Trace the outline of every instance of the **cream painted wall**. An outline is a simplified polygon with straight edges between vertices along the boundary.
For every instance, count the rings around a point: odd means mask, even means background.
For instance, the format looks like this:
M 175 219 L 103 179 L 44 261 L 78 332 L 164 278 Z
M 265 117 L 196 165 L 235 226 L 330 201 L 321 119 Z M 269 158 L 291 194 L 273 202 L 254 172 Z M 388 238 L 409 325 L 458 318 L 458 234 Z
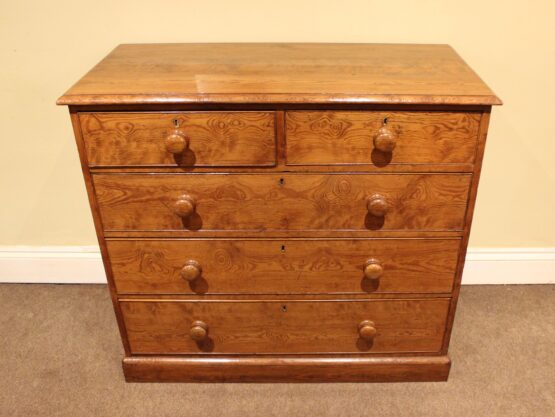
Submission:
M 335 42 L 447 43 L 453 46 L 505 102 L 503 107 L 494 108 L 471 242 L 474 247 L 533 246 L 555 247 L 555 125 L 554 120 L 555 28 L 552 19 L 555 14 L 555 3 L 549 0 L 533 0 L 525 2 L 469 0 L 306 1 L 296 0 L 174 1 L 98 0 L 91 2 L 60 0 L 0 0 L 0 141 L 0 245 L 88 245 L 96 242 L 66 108 L 54 106 L 55 99 L 117 44 L 148 42 L 275 42 L 280 41 Z

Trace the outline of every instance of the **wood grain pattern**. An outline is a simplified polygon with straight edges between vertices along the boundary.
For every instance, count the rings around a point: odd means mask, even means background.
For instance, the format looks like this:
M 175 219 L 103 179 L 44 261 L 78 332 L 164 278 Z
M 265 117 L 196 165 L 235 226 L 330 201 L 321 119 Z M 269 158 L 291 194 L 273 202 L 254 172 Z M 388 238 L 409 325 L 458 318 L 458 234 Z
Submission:
M 324 175 L 318 174 L 245 175 L 239 174 L 178 174 L 174 175 L 152 174 L 94 174 L 93 178 L 105 230 L 255 230 L 259 231 L 290 230 L 462 230 L 470 180 L 470 175 L 455 175 L 423 174 L 419 175 L 335 174 Z M 184 220 L 171 211 L 174 201 L 184 193 L 190 194 L 195 199 L 196 213 Z M 375 192 L 386 197 L 391 208 L 384 217 L 373 217 L 367 212 L 366 199 Z
M 71 121 L 79 156 L 80 163 L 88 198 L 91 211 L 96 234 L 98 241 L 111 299 L 117 323 L 125 354 L 130 356 L 130 350 L 120 305 L 117 299 L 117 294 L 113 279 L 112 272 L 103 231 L 103 227 L 90 171 L 89 171 L 86 160 L 85 147 L 79 122 L 78 113 L 70 112 Z
M 448 377 L 451 362 L 447 356 L 355 357 L 320 356 L 316 357 L 171 357 L 155 356 L 136 356 L 123 358 L 123 367 L 126 381 L 131 382 L 370 382 L 445 381 Z
M 413 112 L 377 111 L 373 112 L 303 111 L 288 111 L 286 118 L 287 165 L 372 164 L 378 166 L 405 164 L 432 164 L 473 163 L 480 120 L 480 113 L 432 112 Z M 395 147 L 392 152 L 383 152 L 376 149 L 373 140 L 387 118 L 387 128 L 396 133 L 397 138 Z
M 117 289 L 119 294 L 294 294 L 399 293 L 447 293 L 451 291 L 460 243 L 459 239 L 443 240 L 427 239 L 319 240 L 244 240 L 238 239 L 196 240 L 108 240 L 107 245 Z M 182 277 L 181 268 L 192 259 L 202 266 L 202 275 L 189 282 Z M 364 264 L 372 258 L 379 260 L 384 272 L 375 280 L 364 278 Z
M 454 321 L 456 308 L 459 296 L 462 279 L 462 277 L 470 234 L 473 216 L 475 207 L 479 181 L 482 169 L 482 165 L 490 119 L 490 110 L 483 113 L 480 126 L 479 143 L 476 153 L 476 161 L 468 202 L 468 207 L 466 213 L 465 229 L 459 253 L 459 258 L 457 266 L 457 271 L 453 291 L 453 295 L 449 312 L 446 329 L 446 336 L 444 340 L 443 352 L 447 353 Z
M 79 114 L 87 151 L 88 164 L 92 166 L 139 166 L 143 165 L 164 166 L 272 166 L 276 164 L 275 117 L 273 112 L 190 112 L 168 113 L 89 113 Z M 188 146 L 183 153 L 173 154 L 166 149 L 166 138 L 176 132 L 188 138 Z
M 449 45 L 339 44 L 257 44 L 168 44 L 120 45 L 58 100 L 58 104 L 77 105 L 168 103 L 270 103 L 371 103 L 489 105 L 502 103 Z
M 148 302 L 124 299 L 120 300 L 132 353 L 137 354 L 172 354 L 187 353 L 210 354 L 222 353 L 249 354 L 335 353 L 438 352 L 441 348 L 450 299 L 346 301 L 264 301 L 234 302 L 176 301 Z M 208 339 L 198 344 L 189 337 L 191 324 L 199 319 L 209 326 Z M 372 343 L 360 339 L 357 325 L 363 320 L 371 320 L 376 324 L 377 333 Z

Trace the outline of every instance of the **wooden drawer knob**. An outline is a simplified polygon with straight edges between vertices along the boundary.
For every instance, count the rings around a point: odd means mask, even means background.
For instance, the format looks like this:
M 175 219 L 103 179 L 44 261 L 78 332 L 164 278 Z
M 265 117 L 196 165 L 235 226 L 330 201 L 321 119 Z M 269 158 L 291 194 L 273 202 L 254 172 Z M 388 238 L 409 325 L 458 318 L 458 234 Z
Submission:
M 374 322 L 373 322 L 369 320 L 365 320 L 361 322 L 360 321 L 358 328 L 359 336 L 363 339 L 367 341 L 372 341 L 376 335 L 377 333 Z
M 379 260 L 373 258 L 368 260 L 367 261 L 364 266 L 364 274 L 366 278 L 372 280 L 376 280 L 380 278 L 383 274 L 383 266 Z
M 208 328 L 207 324 L 201 321 L 194 321 L 191 326 L 190 331 L 190 336 L 193 340 L 198 342 L 203 340 L 207 338 L 208 332 Z
M 387 153 L 392 152 L 396 146 L 397 140 L 397 134 L 391 129 L 386 126 L 382 126 L 374 136 L 374 147 L 380 151 Z
M 167 151 L 173 154 L 179 154 L 183 153 L 188 146 L 189 140 L 187 137 L 182 134 L 178 133 L 173 133 L 166 137 L 165 146 Z
M 178 216 L 183 217 L 188 217 L 194 213 L 195 207 L 195 203 L 192 197 L 186 194 L 184 194 L 178 198 L 178 200 L 174 204 L 174 208 L 173 206 L 174 211 Z
M 388 212 L 389 206 L 387 201 L 384 196 L 378 194 L 374 194 L 368 198 L 367 203 L 367 208 L 369 213 L 377 217 L 382 217 Z
M 191 282 L 197 279 L 201 276 L 202 271 L 202 267 L 197 261 L 193 260 L 188 260 L 181 269 L 180 274 L 183 279 L 187 281 Z

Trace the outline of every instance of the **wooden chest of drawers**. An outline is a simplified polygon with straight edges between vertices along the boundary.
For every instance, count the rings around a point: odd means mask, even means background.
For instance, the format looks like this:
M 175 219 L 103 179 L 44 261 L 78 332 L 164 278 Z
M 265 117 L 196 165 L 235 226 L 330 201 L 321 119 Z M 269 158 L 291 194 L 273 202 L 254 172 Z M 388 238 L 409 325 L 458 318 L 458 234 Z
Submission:
M 473 212 L 491 107 L 501 102 L 450 47 L 444 45 L 260 44 L 120 45 L 57 101 L 69 107 L 95 224 L 125 352 L 123 367 L 127 381 L 411 381 L 446 380 L 451 365 L 447 354 Z

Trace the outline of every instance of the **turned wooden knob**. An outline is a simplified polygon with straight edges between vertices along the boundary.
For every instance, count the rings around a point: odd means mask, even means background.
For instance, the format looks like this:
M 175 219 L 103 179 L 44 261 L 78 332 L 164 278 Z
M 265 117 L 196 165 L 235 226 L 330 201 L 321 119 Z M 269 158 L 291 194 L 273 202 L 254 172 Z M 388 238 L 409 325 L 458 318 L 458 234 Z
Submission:
M 187 281 L 191 282 L 195 280 L 201 276 L 202 271 L 202 267 L 197 261 L 193 260 L 188 260 L 181 269 L 180 274 L 183 279 Z
M 359 336 L 363 339 L 367 341 L 372 341 L 376 335 L 377 333 L 374 322 L 373 322 L 369 320 L 365 320 L 361 322 L 360 321 L 358 328 Z
M 173 206 L 174 211 L 178 216 L 183 217 L 188 217 L 194 212 L 195 208 L 195 203 L 192 197 L 186 194 L 184 194 L 177 199 Z
M 380 151 L 388 153 L 393 151 L 396 145 L 397 141 L 397 134 L 390 128 L 386 126 L 382 126 L 374 136 L 374 147 Z
M 173 133 L 166 137 L 165 144 L 167 151 L 173 154 L 178 154 L 183 153 L 188 146 L 189 139 L 180 133 L 175 132 L 177 133 Z
M 368 198 L 367 203 L 367 208 L 370 213 L 371 214 L 377 217 L 382 217 L 388 212 L 389 206 L 387 201 L 384 196 L 378 194 L 374 194 Z
M 207 338 L 208 332 L 208 328 L 207 324 L 201 321 L 194 321 L 191 326 L 190 331 L 190 336 L 193 340 L 198 342 L 203 340 Z
M 364 274 L 366 278 L 372 280 L 376 280 L 380 278 L 383 274 L 383 266 L 379 260 L 373 258 L 368 260 L 367 261 L 364 266 Z

